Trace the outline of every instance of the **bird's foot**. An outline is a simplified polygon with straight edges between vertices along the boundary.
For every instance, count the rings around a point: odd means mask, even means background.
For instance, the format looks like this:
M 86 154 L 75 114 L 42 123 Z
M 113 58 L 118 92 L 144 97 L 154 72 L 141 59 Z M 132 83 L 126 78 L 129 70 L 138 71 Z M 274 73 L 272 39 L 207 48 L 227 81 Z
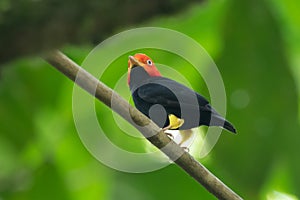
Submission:
M 180 127 L 184 124 L 184 119 L 181 119 L 172 114 L 170 114 L 168 115 L 169 121 L 169 125 L 163 128 L 162 130 L 165 131 L 170 129 L 173 130 L 171 129 L 176 129 Z
M 190 151 L 191 150 L 187 147 L 182 147 L 184 151 L 186 151 L 188 154 Z
M 170 139 L 174 140 L 174 136 L 170 133 L 164 132 Z

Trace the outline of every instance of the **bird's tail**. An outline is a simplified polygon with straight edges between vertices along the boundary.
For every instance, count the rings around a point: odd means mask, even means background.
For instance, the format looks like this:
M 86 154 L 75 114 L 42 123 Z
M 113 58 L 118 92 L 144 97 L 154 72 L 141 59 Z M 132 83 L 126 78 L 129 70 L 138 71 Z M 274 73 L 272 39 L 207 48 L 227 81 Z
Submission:
M 230 122 L 226 121 L 225 122 L 223 126 L 223 128 L 224 128 L 231 132 L 235 134 L 237 133 L 235 128 Z
M 212 113 L 211 118 L 210 125 L 223 127 L 225 129 L 235 134 L 237 133 L 235 128 L 232 124 L 222 117 L 216 113 Z

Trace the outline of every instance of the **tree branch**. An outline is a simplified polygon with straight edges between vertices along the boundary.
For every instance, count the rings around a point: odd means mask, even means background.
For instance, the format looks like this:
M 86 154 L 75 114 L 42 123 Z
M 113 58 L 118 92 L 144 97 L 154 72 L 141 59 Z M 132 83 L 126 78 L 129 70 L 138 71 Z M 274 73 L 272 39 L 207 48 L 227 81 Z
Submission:
M 91 75 L 62 53 L 58 51 L 53 51 L 44 56 L 44 59 L 54 67 L 84 89 L 115 111 L 119 114 L 139 130 L 148 140 L 165 154 L 192 177 L 201 184 L 218 199 L 231 200 L 243 199 L 235 193 L 201 164 L 194 159 L 190 154 L 185 151 L 168 137 L 164 133 L 157 125 L 135 108 L 129 105 L 127 101 L 125 100 L 111 89 Z M 119 105 L 111 107 L 112 96 L 117 103 Z M 128 109 L 131 116 L 128 117 Z M 136 126 L 137 123 L 140 126 Z

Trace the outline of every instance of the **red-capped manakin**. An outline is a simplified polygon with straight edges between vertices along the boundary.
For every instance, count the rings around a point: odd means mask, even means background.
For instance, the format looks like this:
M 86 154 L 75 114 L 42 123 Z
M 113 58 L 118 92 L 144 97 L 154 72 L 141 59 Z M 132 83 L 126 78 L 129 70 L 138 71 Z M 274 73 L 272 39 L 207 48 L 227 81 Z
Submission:
M 161 75 L 150 57 L 144 54 L 139 53 L 129 57 L 128 64 L 128 82 L 134 103 L 137 109 L 147 116 L 164 130 L 175 130 L 173 129 L 186 130 L 191 129 L 202 125 L 211 126 L 219 126 L 224 128 L 233 133 L 237 133 L 233 125 L 221 116 L 212 108 L 207 100 L 198 93 L 187 87 L 173 80 L 161 76 Z

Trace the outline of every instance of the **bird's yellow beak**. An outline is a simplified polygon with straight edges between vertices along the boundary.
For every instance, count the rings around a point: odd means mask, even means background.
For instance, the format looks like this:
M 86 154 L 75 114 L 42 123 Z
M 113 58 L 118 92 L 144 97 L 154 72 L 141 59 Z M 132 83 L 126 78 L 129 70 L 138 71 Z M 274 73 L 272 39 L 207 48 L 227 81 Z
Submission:
M 132 68 L 136 66 L 143 66 L 143 64 L 137 60 L 134 56 L 129 56 L 129 64 L 130 64 L 129 68 Z

